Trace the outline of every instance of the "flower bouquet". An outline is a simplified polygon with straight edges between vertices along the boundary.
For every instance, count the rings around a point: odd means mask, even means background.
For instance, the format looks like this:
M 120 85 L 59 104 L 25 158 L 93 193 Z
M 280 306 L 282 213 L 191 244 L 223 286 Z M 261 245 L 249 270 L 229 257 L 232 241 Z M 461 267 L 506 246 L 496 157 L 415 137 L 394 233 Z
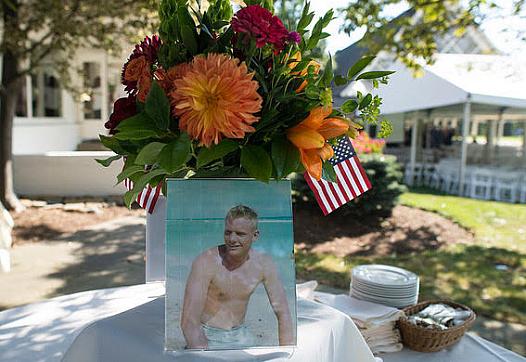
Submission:
M 315 179 L 336 180 L 334 169 L 329 161 L 334 155 L 333 147 L 342 136 L 354 138 L 364 122 L 377 122 L 381 99 L 371 94 L 359 94 L 337 108 L 333 106 L 331 85 L 342 86 L 352 81 L 369 80 L 374 87 L 387 82 L 388 71 L 363 71 L 374 57 L 362 58 L 348 70 L 345 76 L 334 76 L 331 57 L 323 66 L 312 55 L 320 40 L 330 36 L 323 30 L 333 18 L 333 10 L 329 11 L 312 25 L 314 15 L 307 2 L 298 21 L 288 29 L 278 17 L 273 16 L 272 0 L 249 0 L 233 4 L 228 0 L 209 0 L 206 7 L 199 1 L 195 6 L 184 0 L 161 0 L 159 10 L 160 22 L 159 35 L 149 36 L 136 46 L 123 68 L 122 81 L 128 96 L 117 100 L 110 118 L 105 125 L 111 135 L 100 135 L 102 143 L 118 155 L 99 162 L 105 166 L 118 159 L 124 158 L 124 168 L 118 176 L 119 183 L 129 178 L 134 184 L 124 197 L 128 207 L 146 186 L 156 187 L 168 177 L 182 178 L 199 177 L 250 177 L 266 182 L 272 178 L 281 179 L 294 172 L 306 171 Z M 387 132 L 391 126 L 383 121 L 381 128 Z

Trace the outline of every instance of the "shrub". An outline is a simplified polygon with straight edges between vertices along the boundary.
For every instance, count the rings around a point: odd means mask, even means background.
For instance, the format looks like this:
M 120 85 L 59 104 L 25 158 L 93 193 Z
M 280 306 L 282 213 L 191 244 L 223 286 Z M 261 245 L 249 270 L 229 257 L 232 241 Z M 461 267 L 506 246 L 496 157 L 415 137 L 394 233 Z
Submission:
M 335 213 L 357 217 L 370 216 L 386 217 L 390 215 L 394 206 L 397 205 L 399 196 L 408 189 L 402 183 L 403 175 L 400 165 L 394 156 L 378 154 L 367 154 L 365 155 L 360 155 L 360 160 L 364 168 L 373 187 L 368 192 L 338 209 Z M 317 204 L 312 192 L 301 174 L 295 174 L 292 181 L 293 189 L 293 198 L 295 202 L 303 202 Z

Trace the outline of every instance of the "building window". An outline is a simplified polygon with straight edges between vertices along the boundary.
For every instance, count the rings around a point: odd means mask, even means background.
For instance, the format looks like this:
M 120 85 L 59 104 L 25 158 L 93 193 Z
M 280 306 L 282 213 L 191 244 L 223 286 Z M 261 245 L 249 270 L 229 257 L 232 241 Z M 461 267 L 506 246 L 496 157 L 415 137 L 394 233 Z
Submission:
M 58 78 L 51 69 L 44 69 L 31 76 L 32 90 L 32 103 L 33 117 L 62 117 L 62 90 Z
M 101 119 L 102 92 L 101 83 L 101 65 L 97 62 L 84 62 L 83 65 L 84 86 L 83 105 L 84 119 Z

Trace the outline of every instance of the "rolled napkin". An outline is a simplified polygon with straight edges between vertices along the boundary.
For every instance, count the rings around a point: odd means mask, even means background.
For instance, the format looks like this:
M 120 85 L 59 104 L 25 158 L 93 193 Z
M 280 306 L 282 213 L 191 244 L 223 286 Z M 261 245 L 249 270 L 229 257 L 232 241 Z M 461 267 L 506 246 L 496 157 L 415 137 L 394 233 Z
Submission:
M 396 322 L 400 317 L 404 315 L 402 310 L 391 307 L 375 303 L 359 300 L 344 294 L 338 295 L 331 295 L 316 293 L 314 293 L 315 299 L 325 304 L 327 304 L 337 309 L 350 316 L 360 328 L 368 328 L 376 326 L 386 325 L 391 322 Z
M 296 292 L 297 298 L 301 298 L 313 301 L 314 299 L 314 292 L 318 285 L 317 281 L 313 280 L 312 281 L 308 281 L 303 283 L 297 284 L 296 285 Z
M 315 300 L 328 305 L 344 313 L 353 319 L 369 347 L 374 354 L 389 352 L 394 352 L 402 350 L 401 337 L 396 325 L 397 320 L 404 315 L 403 311 L 387 306 L 375 303 L 360 300 L 344 294 L 336 295 L 315 292 L 314 295 Z

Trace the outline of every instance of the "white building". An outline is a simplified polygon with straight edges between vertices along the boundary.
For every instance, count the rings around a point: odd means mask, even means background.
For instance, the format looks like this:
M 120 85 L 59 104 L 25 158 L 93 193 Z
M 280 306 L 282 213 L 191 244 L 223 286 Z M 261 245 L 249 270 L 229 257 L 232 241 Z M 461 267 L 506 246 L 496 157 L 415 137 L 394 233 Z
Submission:
M 115 163 L 109 168 L 105 169 L 94 161 L 95 158 L 105 158 L 113 153 L 104 151 L 77 151 L 84 142 L 98 139 L 99 134 L 108 134 L 104 125 L 112 111 L 113 102 L 124 94 L 120 80 L 122 66 L 131 47 L 119 58 L 113 57 L 103 50 L 91 49 L 78 50 L 71 69 L 78 69 L 79 73 L 71 80 L 81 95 L 75 96 L 62 87 L 52 64 L 42 67 L 36 74 L 28 75 L 17 105 L 13 129 L 14 181 L 15 191 L 23 196 L 99 196 L 124 194 L 123 186 L 115 187 L 116 175 L 122 166 Z
M 64 89 L 61 85 L 51 63 L 40 70 L 35 74 L 26 76 L 26 81 L 19 98 L 14 121 L 13 138 L 13 151 L 14 155 L 35 154 L 56 151 L 74 151 L 82 141 L 97 139 L 100 133 L 105 133 L 104 125 L 112 111 L 112 104 L 117 97 L 121 96 L 120 73 L 124 59 L 111 58 L 104 50 L 84 49 L 78 52 L 76 60 L 72 65 L 72 69 L 80 69 L 81 73 L 73 81 L 75 85 L 82 93 L 79 99 Z

